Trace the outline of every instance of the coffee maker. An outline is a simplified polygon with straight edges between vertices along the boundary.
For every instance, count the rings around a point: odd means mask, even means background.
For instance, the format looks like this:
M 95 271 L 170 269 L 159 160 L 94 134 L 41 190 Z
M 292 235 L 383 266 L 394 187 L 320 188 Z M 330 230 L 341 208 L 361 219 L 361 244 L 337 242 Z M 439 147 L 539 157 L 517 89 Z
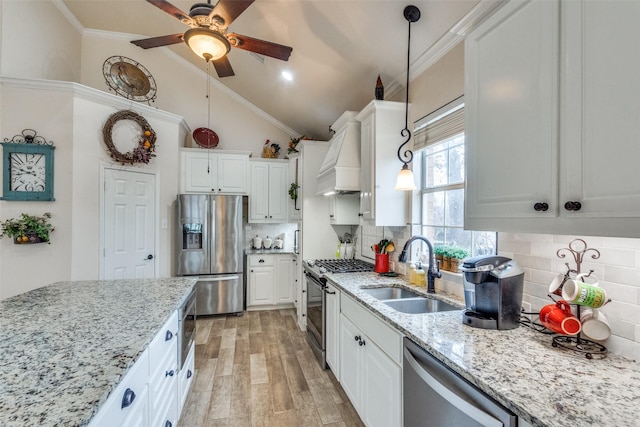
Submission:
M 478 256 L 466 259 L 459 269 L 463 274 L 463 278 L 466 309 L 463 313 L 463 323 L 470 326 L 479 328 L 504 330 L 518 328 L 522 302 L 524 275 L 522 268 L 513 260 L 503 256 Z

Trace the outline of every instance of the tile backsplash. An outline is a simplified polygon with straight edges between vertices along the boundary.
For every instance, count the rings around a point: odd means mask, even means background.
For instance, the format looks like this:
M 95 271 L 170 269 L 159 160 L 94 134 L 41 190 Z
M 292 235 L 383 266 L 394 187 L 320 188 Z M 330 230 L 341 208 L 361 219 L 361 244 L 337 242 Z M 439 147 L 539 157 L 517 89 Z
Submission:
M 566 262 L 575 270 L 575 263 L 572 256 L 564 250 L 565 258 L 558 258 L 558 251 L 577 238 L 584 240 L 589 248 L 596 249 L 601 255 L 595 259 L 591 257 L 595 252 L 588 252 L 584 257 L 580 271 L 587 274 L 591 269 L 612 301 L 602 308 L 609 321 L 613 335 L 603 343 L 609 351 L 634 360 L 640 360 L 640 239 L 508 233 L 498 233 L 498 250 L 500 255 L 515 259 L 525 272 L 523 303 L 530 304 L 532 311 L 537 312 L 544 306 L 551 303 L 548 293 L 549 285 L 556 275 L 567 271 Z M 361 242 L 357 249 L 357 256 L 373 262 L 374 256 L 370 246 L 378 242 L 383 238 L 394 240 L 396 251 L 390 258 L 394 271 L 404 274 L 404 265 L 398 265 L 397 258 L 404 244 L 412 235 L 421 233 L 418 227 L 386 227 L 360 226 L 357 231 Z M 443 278 L 436 281 L 436 289 L 459 296 L 463 299 L 463 288 L 461 275 L 443 272 Z M 416 242 L 412 252 L 420 245 Z

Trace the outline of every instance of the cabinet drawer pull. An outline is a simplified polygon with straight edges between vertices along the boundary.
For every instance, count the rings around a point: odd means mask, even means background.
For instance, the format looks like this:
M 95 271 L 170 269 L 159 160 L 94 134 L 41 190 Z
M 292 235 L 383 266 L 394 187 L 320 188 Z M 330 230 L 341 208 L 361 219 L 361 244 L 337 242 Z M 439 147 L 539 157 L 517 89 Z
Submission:
M 192 370 L 189 369 L 186 376 L 187 380 L 189 378 L 191 378 L 192 374 Z
M 567 211 L 577 211 L 581 210 L 581 203 L 578 201 L 567 201 L 564 206 Z
M 165 376 L 166 377 L 173 377 L 175 372 L 173 371 L 175 370 L 169 370 L 171 371 L 166 371 Z
M 173 337 L 173 333 L 169 330 L 167 330 L 165 336 L 165 341 L 170 341 Z
M 172 424 L 168 419 L 165 423 L 165 427 L 172 427 Z
M 134 391 L 129 388 L 127 388 L 123 395 L 121 406 L 121 409 L 123 409 L 130 406 L 133 402 L 136 396 L 134 392 Z
M 547 211 L 549 206 L 548 205 L 547 203 L 543 202 L 536 202 L 534 205 L 534 210 L 537 211 Z
M 259 263 L 263 263 L 266 261 L 264 259 L 260 259 L 259 262 Z

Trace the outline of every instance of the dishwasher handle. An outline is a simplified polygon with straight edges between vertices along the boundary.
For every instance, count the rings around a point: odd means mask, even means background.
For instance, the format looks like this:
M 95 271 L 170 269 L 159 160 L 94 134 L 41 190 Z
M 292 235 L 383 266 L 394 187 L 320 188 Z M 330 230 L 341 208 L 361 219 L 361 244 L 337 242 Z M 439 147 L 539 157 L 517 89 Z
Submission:
M 404 355 L 407 361 L 412 368 L 424 382 L 449 403 L 470 417 L 486 427 L 504 427 L 503 423 L 489 414 L 476 407 L 457 394 L 452 391 L 428 373 L 414 357 L 412 353 L 405 347 L 404 349 Z

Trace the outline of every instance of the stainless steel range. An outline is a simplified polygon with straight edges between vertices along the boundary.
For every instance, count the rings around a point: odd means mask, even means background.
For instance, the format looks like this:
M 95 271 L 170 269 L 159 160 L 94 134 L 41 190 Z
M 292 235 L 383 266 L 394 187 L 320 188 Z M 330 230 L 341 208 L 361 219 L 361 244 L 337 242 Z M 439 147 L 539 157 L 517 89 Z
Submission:
M 374 270 L 374 265 L 370 263 L 356 259 L 326 259 L 324 260 L 311 260 L 303 262 L 306 279 L 307 288 L 306 292 L 307 296 L 307 340 L 319 361 L 323 369 L 327 369 L 326 358 L 326 313 L 325 308 L 327 289 L 325 273 L 344 273 L 369 272 Z

